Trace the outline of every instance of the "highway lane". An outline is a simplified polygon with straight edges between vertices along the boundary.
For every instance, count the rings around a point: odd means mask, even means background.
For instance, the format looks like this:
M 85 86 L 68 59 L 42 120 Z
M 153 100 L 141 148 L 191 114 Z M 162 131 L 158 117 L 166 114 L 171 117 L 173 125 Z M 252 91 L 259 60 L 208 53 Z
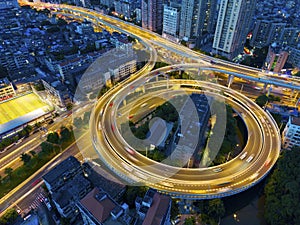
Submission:
M 78 156 L 81 161 L 83 157 L 79 155 L 87 149 L 91 148 L 91 142 L 89 138 L 89 132 L 85 132 L 79 140 L 77 140 L 70 145 L 66 150 L 58 155 L 45 165 L 39 170 L 25 181 L 16 188 L 2 198 L 0 200 L 0 212 L 2 212 L 10 206 L 13 206 L 14 203 L 18 202 L 18 200 L 28 193 L 30 193 L 30 190 L 33 189 L 36 184 L 36 182 L 41 180 L 42 176 L 46 174 L 49 170 L 62 161 L 72 155 L 76 155 L 80 153 Z M 78 143 L 82 146 L 86 146 L 86 149 L 78 149 L 78 146 L 77 148 Z
M 111 133 L 111 124 L 114 122 L 111 120 L 106 119 L 105 121 L 109 124 L 103 125 L 107 128 L 106 132 L 108 132 L 106 138 L 110 138 L 115 136 L 113 135 L 115 134 Z M 267 159 L 263 158 L 267 156 L 261 156 L 260 154 L 256 154 L 253 158 L 253 162 L 258 161 L 256 160 L 260 161 L 260 165 L 258 168 L 257 166 L 253 168 L 253 170 L 260 169 L 261 169 L 261 164 L 263 164 L 261 160 L 262 157 L 264 161 L 265 160 Z M 124 143 L 117 145 L 116 149 L 118 149 L 119 151 L 118 153 L 114 153 L 114 156 L 109 159 L 110 160 L 114 160 L 119 156 L 116 154 L 120 154 L 120 152 L 121 150 L 121 154 L 125 152 L 124 149 Z M 256 173 L 251 172 L 251 174 L 246 176 L 247 179 L 243 179 L 235 184 L 236 185 L 232 184 L 227 187 L 233 188 L 232 187 L 236 188 L 240 187 L 237 185 L 245 185 L 245 180 L 249 180 L 249 178 L 250 176 Z M 105 108 L 103 116 L 104 119 L 106 115 L 105 113 L 110 116 L 111 114 L 111 110 L 115 110 L 113 109 Z M 107 145 L 108 143 L 109 141 L 109 145 L 113 145 L 116 143 L 118 138 L 115 138 L 117 139 L 106 141 Z M 276 153 L 279 154 L 279 150 L 280 146 L 275 146 L 275 148 L 274 152 L 278 152 Z M 130 160 L 128 156 L 126 156 L 122 155 L 123 158 L 120 160 Z M 118 168 L 122 171 L 125 168 L 121 169 L 119 165 L 114 165 L 115 169 Z M 174 188 L 168 188 L 166 186 L 163 188 L 174 190 L 172 189 L 177 190 Z M 265 146 L 270 147 L 270 143 L 269 142 L 267 146 L 265 142 L 264 145 Z M 261 148 L 258 148 L 254 145 L 254 149 L 256 149 L 256 151 Z M 249 109 L 248 105 L 247 108 L 245 112 L 242 113 L 247 113 L 247 112 Z M 252 145 L 258 142 L 254 141 L 250 143 Z M 258 125 L 259 123 L 261 128 L 261 121 L 257 121 Z M 277 140 L 276 138 L 276 142 L 278 142 L 278 134 L 276 134 Z M 260 107 L 254 110 L 261 111 Z M 214 191 L 221 188 L 214 188 L 216 189 L 210 189 Z M 228 89 L 227 92 L 231 92 L 233 90 Z M 217 176 L 215 172 L 214 174 L 210 176 Z M 137 174 L 137 177 L 138 175 L 141 179 L 141 174 Z M 182 185 L 182 182 L 177 180 L 177 183 L 181 183 Z M 236 168 L 240 168 L 240 165 L 237 165 Z M 130 162 L 129 165 L 132 164 L 134 164 L 134 162 Z M 237 174 L 237 177 L 243 176 L 241 175 Z M 256 106 L 254 105 L 252 105 L 251 108 L 252 108 Z M 254 177 L 255 180 L 259 179 L 256 177 Z M 224 180 L 222 177 L 219 182 L 221 182 L 221 180 Z M 191 184 L 189 185 L 193 186 L 196 184 Z M 153 178 L 153 174 L 149 173 L 152 175 L 152 180 Z M 128 90 L 125 86 L 124 89 Z M 162 172 L 161 168 L 158 169 Z M 131 171 L 127 171 L 127 173 L 129 172 L 133 172 Z M 192 181 L 188 180 L 188 183 Z M 216 183 L 217 187 L 219 183 Z M 113 104 L 113 105 L 117 103 L 114 102 Z M 250 103 L 247 104 L 253 104 L 252 102 Z M 111 100 L 112 102 L 114 101 L 116 100 Z M 110 147 L 110 151 L 111 149 L 113 147 Z M 147 183 L 148 183 L 148 181 L 144 181 Z M 211 188 L 211 186 L 213 185 L 209 184 Z M 266 150 L 265 148 L 267 147 L 264 147 L 265 151 Z M 185 81 L 183 82 L 187 82 L 189 81 Z M 103 131 L 101 131 L 102 133 L 103 135 Z M 255 134 L 258 132 L 254 132 Z M 245 178 L 245 174 L 243 175 Z M 233 94 L 237 95 L 236 93 Z M 251 111 L 253 109 L 250 109 L 250 110 Z M 224 169 L 222 172 L 225 171 Z M 180 174 L 183 175 L 184 177 L 184 174 Z M 258 116 L 256 115 L 255 115 L 256 117 Z M 275 129 L 274 126 L 273 129 Z M 251 154 L 251 152 L 248 153 Z M 228 173 L 231 174 L 231 172 Z M 171 184 L 174 185 L 174 184 L 175 183 Z M 139 79 L 142 80 L 144 79 Z M 135 169 L 137 168 L 132 168 Z M 191 172 L 194 173 L 196 172 Z M 252 184 L 252 179 L 251 182 Z M 231 180 L 230 183 L 232 182 Z M 245 186 L 240 186 L 243 187 Z

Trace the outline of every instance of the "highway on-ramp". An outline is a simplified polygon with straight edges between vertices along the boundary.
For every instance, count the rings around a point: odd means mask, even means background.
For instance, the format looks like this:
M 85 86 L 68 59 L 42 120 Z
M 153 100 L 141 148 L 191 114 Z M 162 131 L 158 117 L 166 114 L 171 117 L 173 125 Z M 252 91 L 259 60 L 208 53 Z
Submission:
M 176 196 L 186 198 L 213 198 L 231 195 L 242 191 L 252 186 L 261 180 L 265 176 L 275 163 L 279 155 L 280 149 L 280 136 L 278 128 L 272 117 L 249 99 L 237 92 L 225 87 L 203 81 L 187 80 L 175 80 L 170 79 L 163 81 L 159 81 L 151 78 L 162 74 L 166 74 L 166 70 L 175 70 L 172 66 L 161 69 L 152 72 L 135 81 L 123 83 L 122 87 L 109 93 L 110 99 L 100 99 L 93 111 L 90 123 L 93 144 L 100 157 L 113 172 L 130 183 L 137 182 Z M 204 93 L 208 96 L 223 98 L 225 102 L 233 107 L 233 109 L 241 115 L 246 125 L 249 134 L 248 141 L 245 148 L 239 156 L 222 165 L 216 167 L 198 168 L 181 168 L 156 162 L 145 157 L 133 149 L 124 139 L 120 133 L 119 126 L 116 122 L 118 106 L 123 102 L 124 98 L 119 96 L 125 96 L 133 91 L 132 86 L 141 88 L 148 86 L 144 94 L 150 94 L 153 88 L 153 95 L 158 96 L 167 92 L 172 93 L 178 91 L 178 86 L 187 93 Z M 241 159 L 244 153 L 247 154 L 245 158 Z M 216 172 L 219 167 L 222 171 Z M 195 87 L 201 88 L 201 90 L 195 89 Z M 128 149 L 135 151 L 130 153 Z M 160 91 L 156 90 L 161 87 Z

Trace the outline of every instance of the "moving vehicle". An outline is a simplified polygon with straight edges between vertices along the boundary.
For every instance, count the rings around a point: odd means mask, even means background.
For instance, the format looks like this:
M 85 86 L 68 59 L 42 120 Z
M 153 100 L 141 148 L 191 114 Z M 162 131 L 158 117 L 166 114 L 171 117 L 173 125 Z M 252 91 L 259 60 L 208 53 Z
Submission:
M 247 156 L 247 152 L 244 152 L 240 157 L 241 161 L 242 160 Z
M 222 170 L 222 168 L 217 168 L 213 169 L 213 172 L 221 172 Z
M 135 153 L 136 152 L 132 149 L 126 146 L 124 146 L 125 149 L 129 154 L 134 155 Z
M 249 156 L 246 161 L 248 163 L 252 161 L 254 157 L 254 154 L 253 154 Z

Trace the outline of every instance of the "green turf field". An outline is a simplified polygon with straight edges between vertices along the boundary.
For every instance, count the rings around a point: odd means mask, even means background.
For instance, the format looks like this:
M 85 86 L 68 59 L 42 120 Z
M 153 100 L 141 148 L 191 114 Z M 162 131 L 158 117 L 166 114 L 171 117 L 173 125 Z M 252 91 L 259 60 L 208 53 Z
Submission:
M 11 100 L 6 102 L 0 103 L 0 124 L 3 124 L 7 122 L 17 118 L 40 108 L 45 107 L 45 110 L 47 110 L 48 106 L 40 100 L 38 96 L 33 93 Z

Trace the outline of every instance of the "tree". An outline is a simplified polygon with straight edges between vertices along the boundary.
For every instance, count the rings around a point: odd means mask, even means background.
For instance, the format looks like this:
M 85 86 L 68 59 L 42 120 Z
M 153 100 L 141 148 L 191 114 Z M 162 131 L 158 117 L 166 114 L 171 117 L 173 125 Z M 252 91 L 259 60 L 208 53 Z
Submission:
M 184 222 L 184 225 L 194 225 L 195 223 L 196 222 L 194 217 L 189 217 L 191 218 L 186 218 Z
M 265 106 L 269 99 L 268 98 L 266 95 L 260 95 L 260 96 L 256 98 L 255 102 L 261 107 Z
M 25 165 L 29 163 L 31 159 L 31 156 L 29 154 L 23 153 L 22 153 L 21 157 L 20 157 L 23 162 Z
M 300 147 L 292 149 L 291 151 L 283 151 L 277 162 L 277 165 L 274 171 L 269 178 L 265 187 L 265 209 L 264 216 L 267 221 L 270 225 L 272 225 L 299 224 L 300 215 L 300 205 L 299 201 L 300 191 L 300 170 L 299 166 L 300 160 Z
M 18 215 L 17 211 L 13 208 L 9 208 L 11 209 L 8 209 L 0 219 L 0 223 L 1 225 L 14 224 L 15 220 L 17 219 Z
M 10 178 L 12 174 L 13 170 L 12 168 L 8 167 L 7 169 L 6 167 L 4 173 Z
M 33 158 L 34 157 L 36 156 L 36 152 L 33 150 L 32 150 L 29 152 Z
M 61 127 L 61 131 L 60 133 L 61 137 L 61 141 L 64 142 L 66 142 L 70 140 L 72 135 L 71 131 L 67 128 L 65 127 Z
M 214 199 L 209 201 L 208 210 L 208 215 L 212 218 L 218 219 L 224 216 L 225 212 L 225 208 L 222 200 L 220 199 Z
M 145 197 L 144 196 L 147 190 L 147 187 L 143 186 L 128 186 L 124 197 L 125 197 L 125 202 L 132 208 L 133 208 L 135 204 L 134 205 L 137 196 L 141 197 Z
M 47 142 L 42 142 L 40 146 L 41 146 L 42 150 L 42 152 L 47 153 L 45 154 L 49 154 L 53 152 L 54 148 L 52 144 Z
M 49 142 L 55 144 L 59 144 L 59 136 L 57 132 L 53 132 L 47 135 L 47 142 Z

